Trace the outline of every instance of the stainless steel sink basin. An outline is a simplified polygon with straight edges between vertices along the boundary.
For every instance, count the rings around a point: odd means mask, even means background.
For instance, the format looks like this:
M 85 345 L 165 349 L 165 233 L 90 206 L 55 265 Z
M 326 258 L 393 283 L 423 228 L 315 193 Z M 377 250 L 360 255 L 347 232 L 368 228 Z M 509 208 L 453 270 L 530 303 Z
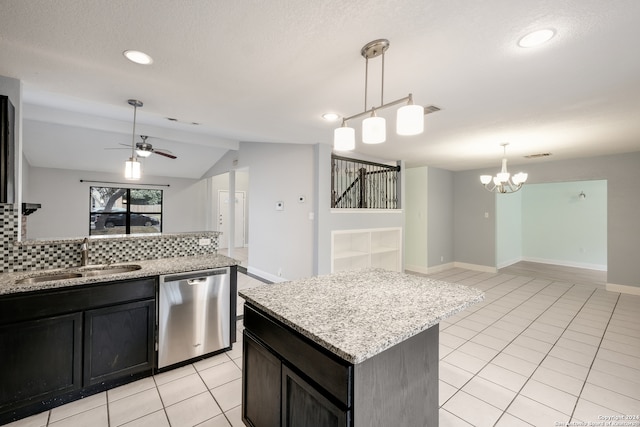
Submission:
M 91 277 L 100 276 L 123 273 L 139 270 L 143 267 L 133 264 L 131 265 L 100 265 L 80 267 L 71 270 L 51 272 L 48 274 L 40 274 L 16 280 L 16 284 L 31 284 L 48 281 L 55 281 L 64 280 L 82 277 Z
M 52 281 L 69 279 L 81 277 L 84 275 L 81 273 L 74 273 L 68 272 L 70 273 L 55 273 L 35 276 L 21 279 L 16 281 L 16 283 L 21 284 L 31 284 L 48 281 Z
M 82 276 L 99 276 L 104 275 L 124 273 L 134 271 L 141 269 L 141 265 L 106 265 L 102 266 L 90 266 L 82 267 L 78 269 L 81 272 Z

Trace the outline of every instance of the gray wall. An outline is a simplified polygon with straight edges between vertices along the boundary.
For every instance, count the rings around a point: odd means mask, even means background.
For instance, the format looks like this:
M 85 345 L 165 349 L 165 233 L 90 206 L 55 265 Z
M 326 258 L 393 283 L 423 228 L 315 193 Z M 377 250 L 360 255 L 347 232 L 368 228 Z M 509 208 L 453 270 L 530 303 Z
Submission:
M 405 172 L 406 199 L 405 204 L 405 269 L 418 272 L 428 273 L 428 225 L 432 223 L 428 221 L 428 199 L 429 191 L 426 187 L 428 184 L 428 167 L 418 167 L 416 168 L 408 168 Z
M 238 154 L 236 168 L 248 168 L 249 178 L 249 229 L 250 241 L 248 271 L 273 281 L 290 280 L 311 276 L 313 272 L 313 239 L 314 221 L 309 218 L 309 214 L 314 212 L 314 147 L 310 145 L 286 144 L 272 144 L 241 142 Z M 280 211 L 276 210 L 276 204 L 279 200 L 284 203 L 284 210 Z M 298 202 L 299 196 L 305 196 L 305 203 Z
M 608 264 L 607 283 L 634 286 L 640 286 L 640 266 L 638 259 L 640 240 L 640 152 L 561 161 L 526 164 L 519 168 L 529 174 L 529 183 L 557 182 L 606 179 L 608 183 L 607 198 L 607 252 Z M 496 267 L 495 212 L 495 195 L 484 190 L 479 181 L 479 176 L 486 173 L 491 174 L 497 170 L 499 164 L 494 168 L 454 173 L 454 237 L 455 261 L 491 267 Z M 484 218 L 484 212 L 489 213 L 489 218 Z

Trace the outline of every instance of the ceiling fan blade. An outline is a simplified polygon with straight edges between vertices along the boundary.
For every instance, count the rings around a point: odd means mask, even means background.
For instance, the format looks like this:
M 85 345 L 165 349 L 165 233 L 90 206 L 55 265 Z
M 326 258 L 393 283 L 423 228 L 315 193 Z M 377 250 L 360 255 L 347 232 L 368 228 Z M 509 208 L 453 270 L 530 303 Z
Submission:
M 170 151 L 158 149 L 155 149 L 151 151 L 153 152 L 153 153 L 167 157 L 172 159 L 176 159 L 178 157 L 168 152 Z

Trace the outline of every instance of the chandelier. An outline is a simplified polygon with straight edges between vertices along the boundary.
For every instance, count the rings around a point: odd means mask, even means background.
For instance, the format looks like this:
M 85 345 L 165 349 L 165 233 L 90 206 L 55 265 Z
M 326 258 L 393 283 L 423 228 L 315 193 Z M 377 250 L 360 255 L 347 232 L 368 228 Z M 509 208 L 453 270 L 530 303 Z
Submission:
M 386 120 L 382 117 L 377 116 L 376 111 L 400 104 L 407 103 L 397 111 L 396 131 L 400 135 L 416 135 L 422 133 L 424 129 L 424 110 L 422 106 L 413 104 L 412 94 L 388 103 L 384 104 L 384 56 L 390 45 L 388 39 L 379 39 L 368 43 L 361 49 L 361 54 L 365 59 L 365 85 L 364 112 L 343 118 L 341 127 L 334 130 L 334 149 L 338 151 L 346 151 L 355 149 L 355 129 L 346 125 L 348 121 L 368 115 L 369 117 L 362 121 L 362 142 L 366 144 L 377 144 L 386 141 Z M 382 72 L 380 102 L 380 106 L 368 108 L 367 98 L 368 80 L 368 65 L 369 59 L 382 56 Z
M 133 132 L 131 150 L 132 148 L 131 157 L 125 163 L 125 170 L 124 175 L 126 180 L 139 180 L 141 177 L 141 167 L 140 163 L 137 159 L 135 148 L 136 148 L 135 139 L 136 111 L 138 107 L 142 107 L 143 105 L 142 101 L 132 99 L 128 99 L 128 104 L 134 107 Z
M 484 175 L 480 176 L 480 180 L 486 190 L 498 193 L 512 193 L 518 191 L 526 181 L 528 177 L 527 173 L 520 172 L 512 176 L 507 170 L 506 147 L 510 143 L 502 143 L 503 150 L 502 167 L 500 172 L 493 177 L 489 175 Z

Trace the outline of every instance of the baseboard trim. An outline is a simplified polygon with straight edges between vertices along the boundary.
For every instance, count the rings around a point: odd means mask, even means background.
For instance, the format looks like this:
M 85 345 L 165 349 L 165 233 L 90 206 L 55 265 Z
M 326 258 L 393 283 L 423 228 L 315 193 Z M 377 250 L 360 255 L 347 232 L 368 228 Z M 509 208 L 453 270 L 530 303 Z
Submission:
M 249 266 L 247 269 L 248 274 L 264 281 L 267 281 L 271 283 L 275 283 L 288 281 L 288 279 L 268 273 L 264 271 Z
M 607 265 L 584 263 L 577 262 L 546 259 L 530 257 L 523 257 L 521 260 L 523 261 L 554 265 L 569 267 L 588 269 L 592 270 L 601 271 L 607 271 Z
M 621 293 L 633 295 L 640 295 L 640 287 L 638 286 L 624 285 L 608 283 L 606 285 L 606 290 L 608 291 Z
M 461 268 L 466 269 L 483 272 L 490 273 L 496 273 L 497 269 L 494 267 L 466 263 L 458 262 L 454 262 L 453 267 Z

